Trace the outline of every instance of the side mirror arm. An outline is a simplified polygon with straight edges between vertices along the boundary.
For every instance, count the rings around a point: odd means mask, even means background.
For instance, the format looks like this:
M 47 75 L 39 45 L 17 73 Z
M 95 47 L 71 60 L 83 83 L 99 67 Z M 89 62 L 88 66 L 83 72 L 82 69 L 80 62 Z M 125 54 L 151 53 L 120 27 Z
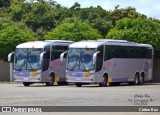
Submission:
M 95 63 L 96 62 L 97 54 L 101 52 L 99 51 L 98 51 L 94 53 L 93 56 L 93 63 Z
M 43 59 L 43 56 L 45 52 L 46 54 L 46 51 L 40 54 L 40 60 L 42 63 Z
M 64 52 L 60 55 L 60 61 L 63 61 L 64 59 L 64 55 L 68 52 L 66 51 Z
M 8 62 L 11 62 L 12 54 L 13 56 L 14 52 L 10 52 L 12 53 L 8 54 Z

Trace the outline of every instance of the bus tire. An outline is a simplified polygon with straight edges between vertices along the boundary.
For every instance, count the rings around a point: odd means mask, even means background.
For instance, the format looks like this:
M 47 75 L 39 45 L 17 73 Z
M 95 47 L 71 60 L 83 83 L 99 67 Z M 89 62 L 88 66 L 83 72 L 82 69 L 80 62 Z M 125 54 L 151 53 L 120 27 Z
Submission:
M 27 82 L 23 82 L 23 85 L 26 86 L 30 86 L 31 83 Z
M 62 85 L 68 85 L 68 83 L 64 81 L 62 82 L 57 82 L 57 84 L 61 86 Z
M 103 77 L 103 81 L 100 83 L 99 84 L 100 87 L 106 87 L 107 86 L 108 78 L 105 74 Z
M 55 79 L 54 74 L 50 74 L 49 81 L 50 82 L 46 82 L 46 86 L 53 86 L 54 84 L 54 77 Z
M 146 75 L 142 74 L 141 74 L 139 78 L 139 82 L 138 85 L 142 85 L 144 82 L 144 76 Z
M 134 81 L 134 85 L 138 85 L 139 83 L 139 75 L 138 72 L 135 76 Z
M 118 86 L 122 83 L 118 82 L 113 82 L 108 84 L 111 86 Z
M 60 86 L 64 84 L 62 82 L 58 82 L 56 83 Z
M 76 83 L 76 87 L 81 87 L 83 85 L 80 83 Z

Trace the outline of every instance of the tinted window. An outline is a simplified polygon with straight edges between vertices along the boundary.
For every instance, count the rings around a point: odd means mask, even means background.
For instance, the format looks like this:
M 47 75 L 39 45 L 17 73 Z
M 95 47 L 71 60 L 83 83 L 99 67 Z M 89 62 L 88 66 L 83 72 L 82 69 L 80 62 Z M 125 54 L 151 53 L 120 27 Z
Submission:
M 152 58 L 152 49 L 151 49 L 147 47 L 142 47 L 126 46 L 118 46 L 110 45 L 106 45 L 105 48 L 105 60 L 108 60 L 112 58 Z
M 68 46 L 52 46 L 52 53 L 51 60 L 54 60 L 60 58 L 61 53 L 62 53 L 68 50 Z M 66 55 L 63 57 L 66 58 Z
M 44 52 L 43 61 L 43 66 L 42 71 L 44 71 L 48 70 L 50 63 L 49 65 L 50 59 L 50 45 L 49 45 L 45 47 L 44 50 L 45 51 L 47 52 L 45 54 Z
M 104 51 L 104 47 L 103 46 L 99 46 L 101 47 L 98 47 L 98 51 L 99 51 L 101 52 L 97 54 L 96 67 L 96 72 L 99 71 L 101 71 L 103 63 L 103 56 L 104 52 L 102 51 Z

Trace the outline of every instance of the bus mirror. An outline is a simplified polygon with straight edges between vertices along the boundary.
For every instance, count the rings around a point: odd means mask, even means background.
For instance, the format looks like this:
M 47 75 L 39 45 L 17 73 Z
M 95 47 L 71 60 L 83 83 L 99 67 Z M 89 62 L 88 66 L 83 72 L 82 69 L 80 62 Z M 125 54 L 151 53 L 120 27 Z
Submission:
M 64 59 L 64 55 L 68 52 L 66 51 L 64 52 L 60 55 L 60 61 L 63 61 Z
M 42 63 L 43 59 L 44 53 L 46 53 L 46 51 L 40 54 L 40 60 Z
M 13 62 L 14 58 L 13 59 L 14 55 L 13 56 L 14 52 L 13 52 L 9 54 L 8 57 L 8 62 Z
M 94 53 L 93 56 L 93 63 L 95 63 L 96 62 L 97 54 L 101 52 L 99 51 L 98 51 Z

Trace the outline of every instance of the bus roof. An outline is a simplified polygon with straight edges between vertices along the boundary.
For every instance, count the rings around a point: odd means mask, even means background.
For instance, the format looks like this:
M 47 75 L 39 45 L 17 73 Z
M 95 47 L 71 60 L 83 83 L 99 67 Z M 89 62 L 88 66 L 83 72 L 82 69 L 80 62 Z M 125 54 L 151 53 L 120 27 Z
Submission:
M 148 47 L 154 48 L 151 46 L 153 45 L 148 44 L 139 44 L 139 46 Z
M 58 42 L 63 43 L 72 43 L 74 41 L 64 40 L 46 40 L 44 41 L 53 42 L 57 42 L 60 43 Z
M 44 46 L 49 45 L 47 44 L 60 43 L 69 43 L 69 44 L 73 42 L 74 41 L 60 40 L 48 40 L 44 41 L 33 41 L 27 42 L 17 45 L 16 49 L 17 48 L 44 48 Z
M 101 45 L 103 44 L 103 42 L 99 42 L 92 40 L 88 40 L 90 41 L 84 41 L 76 42 L 70 45 L 69 44 L 69 48 L 96 48 Z
M 152 48 L 152 45 L 148 44 L 139 44 L 134 42 L 130 42 L 125 40 L 111 40 L 105 39 L 102 39 L 98 40 L 86 40 L 78 42 L 76 42 L 70 45 L 69 48 L 96 48 L 101 45 L 114 45 L 129 46 L 136 46 L 139 47 L 137 46 L 142 47 L 148 47 Z

